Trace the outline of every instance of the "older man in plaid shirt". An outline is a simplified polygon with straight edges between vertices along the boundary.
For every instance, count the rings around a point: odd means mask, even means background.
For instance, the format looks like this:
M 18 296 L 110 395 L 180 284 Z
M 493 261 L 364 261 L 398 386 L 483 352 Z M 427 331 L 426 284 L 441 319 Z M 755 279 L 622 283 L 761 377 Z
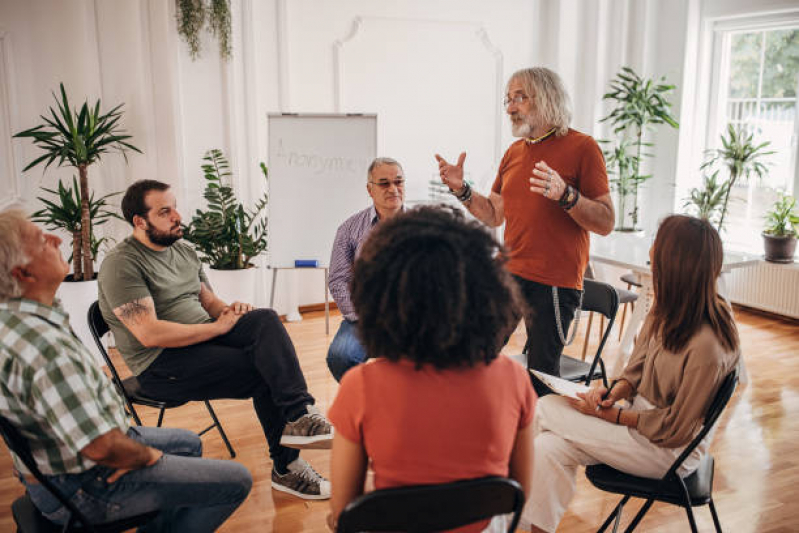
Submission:
M 0 414 L 17 427 L 29 443 L 39 469 L 91 520 L 97 524 L 158 509 L 161 514 L 142 531 L 214 531 L 245 500 L 253 482 L 247 469 L 235 462 L 201 459 L 201 442 L 194 433 L 177 429 L 129 427 L 120 396 L 69 327 L 68 317 L 55 298 L 55 292 L 69 269 L 59 250 L 60 238 L 44 233 L 19 211 L 0 212 Z M 65 523 L 69 512 L 27 472 L 20 460 L 12 454 L 15 470 L 37 508 L 54 523 Z
M 366 354 L 357 336 L 356 328 L 357 316 L 353 308 L 350 297 L 353 264 L 362 245 L 373 228 L 382 220 L 386 220 L 403 210 L 405 180 L 403 168 L 398 161 L 385 157 L 379 157 L 372 161 L 367 172 L 367 191 L 373 200 L 373 205 L 351 216 L 339 227 L 334 241 L 330 264 L 329 289 L 343 317 L 341 324 L 329 348 L 327 359 L 328 366 L 335 379 L 339 382 L 348 369 L 366 360 Z

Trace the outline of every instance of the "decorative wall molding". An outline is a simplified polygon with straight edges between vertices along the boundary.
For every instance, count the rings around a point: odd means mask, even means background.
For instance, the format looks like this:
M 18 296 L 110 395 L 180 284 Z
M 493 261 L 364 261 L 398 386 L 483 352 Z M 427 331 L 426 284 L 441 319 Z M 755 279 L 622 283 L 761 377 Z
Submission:
M 15 116 L 11 114 L 16 112 L 17 108 L 15 91 L 13 82 L 16 78 L 14 71 L 11 34 L 0 28 L 0 121 L 0 186 L 4 191 L 3 198 L 0 202 L 0 210 L 9 207 L 20 207 L 23 203 L 20 180 L 21 170 L 18 166 L 18 162 L 22 159 L 11 140 L 17 126 Z

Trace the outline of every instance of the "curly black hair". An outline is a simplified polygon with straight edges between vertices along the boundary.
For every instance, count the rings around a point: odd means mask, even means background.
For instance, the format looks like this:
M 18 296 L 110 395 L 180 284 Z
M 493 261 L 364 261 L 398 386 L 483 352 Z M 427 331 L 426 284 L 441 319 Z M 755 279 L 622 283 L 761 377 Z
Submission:
M 414 361 L 417 365 L 432 364 L 437 368 L 472 367 L 479 362 L 488 363 L 494 360 L 521 316 L 516 285 L 504 267 L 504 250 L 480 222 L 465 220 L 460 210 L 442 205 L 421 207 L 397 215 L 379 224 L 367 239 L 355 264 L 351 290 L 353 305 L 359 317 L 358 327 L 362 342 L 369 357 L 383 357 L 393 361 L 404 359 Z

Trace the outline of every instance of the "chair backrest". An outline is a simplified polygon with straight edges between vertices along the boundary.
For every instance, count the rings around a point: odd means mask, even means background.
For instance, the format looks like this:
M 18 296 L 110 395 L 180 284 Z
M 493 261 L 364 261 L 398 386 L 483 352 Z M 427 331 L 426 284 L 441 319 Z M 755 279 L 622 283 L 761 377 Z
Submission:
M 17 455 L 29 471 L 41 485 L 57 498 L 60 503 L 70 511 L 71 515 L 68 525 L 78 522 L 82 525 L 84 531 L 94 532 L 93 528 L 86 518 L 72 503 L 69 499 L 64 496 L 56 486 L 52 484 L 48 478 L 40 471 L 32 454 L 29 443 L 14 424 L 5 417 L 0 416 L 0 432 L 9 449 Z
M 109 327 L 103 317 L 99 306 L 99 302 L 95 301 L 90 306 L 87 315 L 88 325 L 99 351 L 111 373 L 114 384 L 120 394 L 125 398 L 126 395 L 122 381 L 118 372 L 115 367 L 102 342 L 102 337 L 109 331 Z
M 339 516 L 337 528 L 338 533 L 401 531 L 428 532 L 448 530 L 499 515 L 514 513 L 508 532 L 515 532 L 524 503 L 524 493 L 519 484 L 512 480 L 500 477 L 487 477 L 444 484 L 413 486 L 379 490 L 364 495 L 349 503 Z
M 712 429 L 732 396 L 738 383 L 738 370 L 737 366 L 724 378 L 705 415 L 703 427 L 675 461 L 663 479 L 668 479 L 675 475 L 677 471 L 684 461 L 702 441 Z
M 584 279 L 583 282 L 584 291 L 581 309 L 585 311 L 596 312 L 605 316 L 608 320 L 608 322 L 592 361 L 586 380 L 586 384 L 589 384 L 598 364 L 601 369 L 602 380 L 607 388 L 607 378 L 603 360 L 601 358 L 601 354 L 608 339 L 612 328 L 614 324 L 619 305 L 619 299 L 617 291 L 612 285 L 602 282 L 590 279 Z

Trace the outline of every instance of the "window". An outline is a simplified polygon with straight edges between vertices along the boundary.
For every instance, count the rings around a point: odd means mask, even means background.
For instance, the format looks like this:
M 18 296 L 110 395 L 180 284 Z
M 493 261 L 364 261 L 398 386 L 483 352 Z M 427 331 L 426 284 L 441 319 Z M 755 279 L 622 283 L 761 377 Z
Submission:
M 760 179 L 755 175 L 740 178 L 731 190 L 723 237 L 727 248 L 751 251 L 760 251 L 764 215 L 776 198 L 779 190 L 793 195 L 799 192 L 797 185 L 797 94 L 799 90 L 799 21 L 791 24 L 726 28 L 717 29 L 716 42 L 717 74 L 715 88 L 706 145 L 708 149 L 721 147 L 721 134 L 726 134 L 729 125 L 752 134 L 754 143 L 770 142 L 764 150 L 775 152 L 760 159 L 768 165 L 768 173 Z

